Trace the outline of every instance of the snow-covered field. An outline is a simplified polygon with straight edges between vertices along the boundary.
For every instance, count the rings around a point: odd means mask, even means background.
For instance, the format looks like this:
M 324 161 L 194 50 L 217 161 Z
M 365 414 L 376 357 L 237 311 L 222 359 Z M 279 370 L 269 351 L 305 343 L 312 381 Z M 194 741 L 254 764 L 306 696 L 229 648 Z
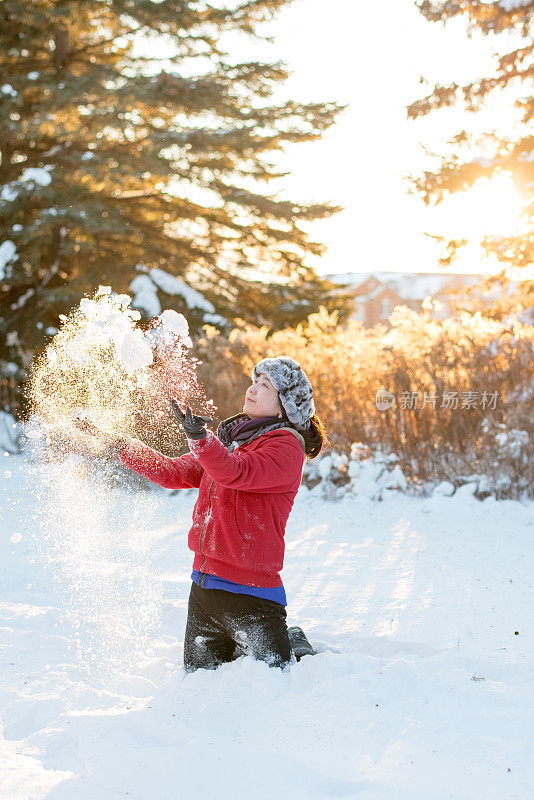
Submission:
M 183 676 L 182 654 L 191 558 L 185 542 L 197 490 L 177 493 L 92 489 L 88 497 L 80 475 L 71 484 L 42 486 L 40 470 L 23 455 L 3 457 L 0 472 L 0 723 L 1 732 L 0 797 L 4 800 L 97 800 L 201 797 L 207 800 L 341 798 L 368 800 L 531 800 L 534 796 L 534 732 L 533 629 L 534 503 L 474 499 L 468 484 L 449 497 L 416 498 L 392 491 L 381 503 L 349 492 L 338 502 L 328 502 L 302 486 L 289 521 L 284 579 L 288 598 L 288 624 L 301 624 L 319 653 L 282 672 L 245 657 L 217 669 Z

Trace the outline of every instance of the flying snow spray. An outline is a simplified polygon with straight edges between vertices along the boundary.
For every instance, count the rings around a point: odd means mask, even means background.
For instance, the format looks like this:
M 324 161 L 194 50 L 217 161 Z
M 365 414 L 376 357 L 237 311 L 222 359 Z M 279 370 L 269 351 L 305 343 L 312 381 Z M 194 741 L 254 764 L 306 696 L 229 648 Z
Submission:
M 78 307 L 62 319 L 62 326 L 44 352 L 37 358 L 31 375 L 30 398 L 34 415 L 28 431 L 38 458 L 40 514 L 32 537 L 32 547 L 66 602 L 68 615 L 75 629 L 79 661 L 89 679 L 107 682 L 137 670 L 150 652 L 150 644 L 160 620 L 163 587 L 150 568 L 153 546 L 148 533 L 168 496 L 107 455 L 106 445 L 76 428 L 74 418 L 85 416 L 105 434 L 136 437 L 167 455 L 179 455 L 186 442 L 170 408 L 170 397 L 210 415 L 217 409 L 205 396 L 196 374 L 197 360 L 188 353 L 192 345 L 185 317 L 171 310 L 163 311 L 144 331 L 139 327 L 140 313 L 130 308 L 131 298 L 101 286 L 92 298 L 84 298 Z

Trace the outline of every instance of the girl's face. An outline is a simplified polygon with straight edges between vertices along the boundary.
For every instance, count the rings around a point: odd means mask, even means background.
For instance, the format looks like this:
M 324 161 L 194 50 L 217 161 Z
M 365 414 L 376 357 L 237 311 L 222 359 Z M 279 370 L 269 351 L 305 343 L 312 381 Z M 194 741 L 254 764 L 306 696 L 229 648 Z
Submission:
M 256 418 L 268 416 L 277 416 L 282 413 L 282 409 L 278 397 L 277 391 L 269 380 L 264 374 L 260 374 L 253 382 L 247 391 L 242 411 L 252 418 Z

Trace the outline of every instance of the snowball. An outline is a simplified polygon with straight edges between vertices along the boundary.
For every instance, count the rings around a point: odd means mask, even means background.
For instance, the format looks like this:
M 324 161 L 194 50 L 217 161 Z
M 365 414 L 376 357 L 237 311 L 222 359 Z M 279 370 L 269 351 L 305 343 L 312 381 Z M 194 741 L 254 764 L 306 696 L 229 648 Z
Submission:
M 0 90 L 4 95 L 8 95 L 12 97 L 16 97 L 17 96 L 17 92 L 15 91 L 11 85 L 6 83 L 0 89 Z
M 126 334 L 123 338 L 119 353 L 122 360 L 127 370 L 131 374 L 136 370 L 150 365 L 153 360 L 152 350 L 145 340 L 143 333 L 139 330 L 134 330 Z
M 157 318 L 155 326 L 145 333 L 145 337 L 153 351 L 156 352 L 159 357 L 164 358 L 170 355 L 176 346 L 178 341 L 187 348 L 192 347 L 192 341 L 189 336 L 188 322 L 184 316 L 172 310 L 166 310 Z
M 181 314 L 169 309 L 164 311 L 159 317 L 164 325 L 179 336 L 187 336 L 189 332 L 188 324 L 186 318 Z

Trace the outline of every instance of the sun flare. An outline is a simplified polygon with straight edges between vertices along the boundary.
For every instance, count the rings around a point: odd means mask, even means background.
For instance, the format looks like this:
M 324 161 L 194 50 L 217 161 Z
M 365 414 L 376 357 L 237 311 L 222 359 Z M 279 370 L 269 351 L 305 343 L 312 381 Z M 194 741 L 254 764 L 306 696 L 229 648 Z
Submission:
M 471 189 L 463 193 L 458 193 L 446 199 L 436 211 L 443 225 L 443 230 L 452 237 L 465 238 L 474 243 L 480 241 L 487 236 L 503 236 L 512 235 L 520 231 L 524 221 L 522 217 L 525 200 L 515 186 L 512 176 L 508 174 L 501 174 L 489 180 L 482 180 Z

